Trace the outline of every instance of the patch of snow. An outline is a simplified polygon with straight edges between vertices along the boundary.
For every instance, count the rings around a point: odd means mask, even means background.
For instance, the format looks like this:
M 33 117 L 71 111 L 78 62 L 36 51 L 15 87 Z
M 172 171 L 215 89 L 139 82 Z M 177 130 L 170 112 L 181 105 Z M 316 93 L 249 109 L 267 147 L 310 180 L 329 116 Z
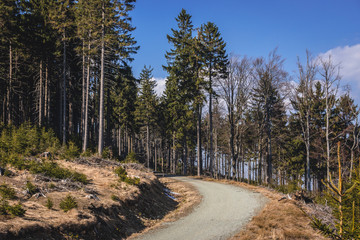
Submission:
M 176 198 L 169 194 L 165 192 L 165 195 L 170 198 L 174 200 L 176 200 Z

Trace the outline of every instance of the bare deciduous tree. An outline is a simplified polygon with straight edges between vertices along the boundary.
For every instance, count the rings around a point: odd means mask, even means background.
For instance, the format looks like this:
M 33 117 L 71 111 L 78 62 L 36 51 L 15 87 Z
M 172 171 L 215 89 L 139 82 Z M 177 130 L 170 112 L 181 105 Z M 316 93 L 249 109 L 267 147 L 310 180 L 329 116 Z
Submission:
M 310 135 L 312 107 L 312 103 L 313 89 L 315 78 L 317 71 L 317 65 L 316 61 L 312 58 L 311 54 L 307 49 L 306 54 L 306 66 L 302 65 L 298 57 L 298 64 L 297 62 L 299 74 L 298 76 L 299 80 L 299 85 L 296 91 L 292 97 L 292 103 L 295 110 L 297 110 L 302 132 L 302 136 L 305 144 L 306 150 L 306 158 L 305 181 L 305 185 L 306 189 L 310 190 Z
M 235 138 L 238 138 L 241 146 L 242 140 L 241 133 L 244 131 L 238 128 L 243 128 L 243 124 L 241 124 L 248 101 L 250 93 L 251 85 L 251 64 L 250 60 L 246 57 L 240 58 L 233 56 L 230 60 L 228 67 L 228 77 L 223 79 L 218 79 L 219 90 L 221 98 L 225 101 L 226 106 L 228 115 L 228 121 L 230 128 L 230 151 L 232 163 L 233 172 L 233 176 L 237 175 L 235 171 L 238 162 L 238 158 L 240 147 L 235 148 Z
M 327 172 L 326 170 L 327 177 L 327 181 L 331 180 L 330 179 L 330 147 L 329 132 L 330 126 L 329 121 L 331 109 L 334 107 L 336 96 L 341 78 L 339 73 L 340 69 L 339 65 L 333 63 L 331 55 L 327 57 L 319 57 L 319 73 L 322 78 L 321 80 L 323 84 L 323 88 L 325 93 L 325 101 L 326 107 L 325 105 L 326 115 L 326 152 L 327 154 L 326 159 Z

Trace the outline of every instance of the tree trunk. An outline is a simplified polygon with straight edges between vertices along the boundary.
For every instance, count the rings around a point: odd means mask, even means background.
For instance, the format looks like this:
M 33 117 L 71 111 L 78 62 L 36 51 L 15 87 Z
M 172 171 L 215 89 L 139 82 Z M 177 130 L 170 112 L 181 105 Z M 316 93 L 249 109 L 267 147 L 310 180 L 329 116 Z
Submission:
M 85 76 L 86 72 L 85 68 L 85 55 L 84 48 L 85 50 L 85 45 L 84 40 L 82 44 L 83 49 L 82 56 L 82 98 L 81 115 L 81 123 L 80 132 L 82 137 L 84 137 L 84 131 L 85 113 L 85 97 L 86 99 L 85 92 L 86 87 Z
M 43 112 L 43 62 L 44 61 L 40 60 L 39 78 L 39 109 L 38 114 L 39 114 L 38 118 L 39 123 L 38 121 L 40 127 L 42 126 Z
M 7 123 L 10 124 L 12 123 L 12 115 L 11 117 L 12 109 L 12 72 L 13 68 L 12 55 L 12 45 L 10 40 L 9 51 L 9 83 L 7 93 Z
M 172 148 L 173 152 L 172 156 L 172 160 L 171 165 L 172 163 L 172 168 L 171 173 L 175 174 L 176 172 L 176 154 L 175 139 L 175 132 L 173 132 L 173 144 Z
M 236 173 L 236 169 L 235 152 L 234 139 L 235 135 L 235 131 L 234 114 L 232 109 L 229 113 L 230 132 L 230 149 L 232 165 L 232 176 L 235 177 Z
M 62 128 L 63 145 L 67 144 L 66 143 L 66 101 L 67 103 L 66 94 L 66 42 L 67 41 L 63 40 L 63 92 L 62 115 L 62 122 L 63 130 Z M 64 34 L 64 40 L 65 38 L 65 32 Z
M 259 160 L 258 167 L 258 180 L 259 184 L 262 184 L 262 138 L 259 134 L 258 152 L 258 162 Z
M 218 179 L 218 154 L 217 147 L 218 149 L 217 140 L 217 129 L 216 127 L 214 133 L 215 137 L 214 135 L 215 140 L 214 155 L 215 156 L 214 159 L 216 168 L 214 169 L 215 171 L 214 177 Z
M 146 127 L 146 136 L 147 134 L 146 146 L 147 162 L 147 168 L 150 168 L 150 145 L 149 147 L 150 143 L 150 135 L 149 124 L 147 124 Z
M 48 78 L 48 66 L 46 63 L 45 70 L 45 88 L 44 93 L 45 95 L 44 100 L 45 98 L 44 105 L 44 115 L 46 123 L 44 124 L 48 125 L 49 123 L 49 112 L 50 114 L 49 107 L 49 99 L 50 101 L 48 86 L 49 85 Z
M 309 114 L 307 114 L 306 121 L 306 143 L 305 141 L 306 149 L 306 169 L 305 184 L 306 190 L 310 190 L 310 131 Z
M 183 163 L 184 165 L 183 170 L 183 174 L 185 175 L 187 174 L 188 162 L 188 151 L 187 147 L 186 136 L 183 138 L 185 139 L 184 144 L 184 156 Z
M 213 132 L 212 113 L 212 65 L 210 61 L 209 70 L 209 83 L 210 87 L 209 98 L 209 124 L 210 142 L 210 147 L 209 151 L 210 157 L 210 161 L 209 165 L 210 171 L 210 176 L 213 177 L 213 138 Z
M 269 125 L 268 127 L 268 139 L 267 143 L 268 143 L 267 149 L 268 147 L 267 162 L 267 182 L 268 184 L 272 184 L 272 154 L 271 137 L 271 130 Z
M 201 116 L 202 108 L 199 103 L 198 106 L 198 111 L 197 128 L 197 175 L 200 176 L 201 176 L 202 168 L 202 156 L 201 139 Z
M 156 172 L 157 170 L 157 153 L 158 155 L 157 142 L 155 138 L 154 143 L 154 168 Z
M 66 42 L 67 41 L 63 40 L 63 95 L 62 117 L 62 122 L 63 130 L 62 128 L 63 145 L 67 144 L 66 143 L 66 101 L 67 103 L 66 94 Z M 65 32 L 64 34 L 64 40 L 65 38 Z
M 87 148 L 88 136 L 88 125 L 89 107 L 89 96 L 90 78 L 90 58 L 88 55 L 87 64 L 87 71 L 86 82 L 85 101 L 85 105 L 84 123 L 83 142 L 83 152 L 86 152 Z M 90 41 L 88 45 L 88 50 L 90 50 Z
M 101 49 L 101 62 L 100 83 L 100 91 L 99 112 L 99 130 L 98 149 L 98 153 L 100 157 L 102 155 L 103 147 L 104 119 L 104 112 L 103 114 L 104 108 L 104 64 L 105 58 L 104 54 L 105 50 L 105 41 L 104 37 L 105 33 L 105 28 L 104 23 L 105 19 L 104 4 L 103 2 L 102 9 L 102 24 Z
M 327 181 L 330 181 L 330 151 L 329 134 L 329 111 L 328 94 L 328 88 L 326 85 L 326 144 L 327 150 L 326 148 L 327 154 L 326 166 L 327 170 L 326 172 L 327 176 Z

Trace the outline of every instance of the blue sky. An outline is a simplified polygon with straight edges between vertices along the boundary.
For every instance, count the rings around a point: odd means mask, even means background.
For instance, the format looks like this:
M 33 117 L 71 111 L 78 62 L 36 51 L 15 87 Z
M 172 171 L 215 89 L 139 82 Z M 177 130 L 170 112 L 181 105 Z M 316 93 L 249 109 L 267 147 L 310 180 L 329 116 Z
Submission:
M 356 94 L 360 89 L 360 0 L 354 0 L 271 0 L 254 0 L 250 1 L 232 0 L 215 1 L 211 0 L 185 0 L 181 1 L 169 0 L 138 0 L 132 14 L 133 24 L 136 28 L 134 35 L 140 47 L 132 64 L 135 76 L 137 77 L 144 65 L 151 65 L 154 69 L 153 74 L 159 85 L 162 86 L 167 73 L 163 71 L 162 65 L 166 64 L 164 54 L 171 47 L 167 40 L 166 35 L 171 33 L 171 28 L 176 28 L 175 18 L 183 8 L 191 14 L 194 26 L 197 27 L 209 21 L 214 22 L 219 28 L 223 38 L 227 44 L 227 52 L 239 55 L 246 55 L 250 57 L 267 56 L 270 51 L 278 46 L 278 52 L 285 60 L 285 68 L 291 75 L 295 75 L 297 56 L 304 60 L 306 48 L 310 50 L 314 56 L 325 53 L 331 53 L 335 60 L 342 63 L 343 84 L 350 84 Z

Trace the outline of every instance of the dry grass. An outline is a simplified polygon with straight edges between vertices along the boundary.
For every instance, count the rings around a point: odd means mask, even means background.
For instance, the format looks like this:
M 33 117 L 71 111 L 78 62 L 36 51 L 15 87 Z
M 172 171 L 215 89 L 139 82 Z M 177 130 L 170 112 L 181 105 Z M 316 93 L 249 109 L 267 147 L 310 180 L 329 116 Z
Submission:
M 307 215 L 303 212 L 301 208 L 307 208 L 307 206 L 294 200 L 286 199 L 280 200 L 285 196 L 273 190 L 262 187 L 249 185 L 249 184 L 226 180 L 218 180 L 221 182 L 246 188 L 250 190 L 258 192 L 270 199 L 263 209 L 254 217 L 252 219 L 243 230 L 231 238 L 230 240 L 264 240 L 268 239 L 275 240 L 310 240 L 317 239 L 321 240 L 326 239 L 310 226 L 310 220 Z
M 93 164 L 76 162 L 58 161 L 60 166 L 85 174 L 89 180 L 89 184 L 76 188 L 58 181 L 49 181 L 36 177 L 28 172 L 11 169 L 13 176 L 9 177 L 0 176 L 0 183 L 4 182 L 15 188 L 17 199 L 8 201 L 12 204 L 20 200 L 26 210 L 25 217 L 0 217 L 0 239 L 25 239 L 29 236 L 34 239 L 72 239 L 75 235 L 77 239 L 123 239 L 135 233 L 157 225 L 163 221 L 172 221 L 185 214 L 197 201 L 197 192 L 188 185 L 169 179 L 161 180 L 171 191 L 179 193 L 174 200 L 165 195 L 163 189 L 164 185 L 159 182 L 155 175 L 139 165 L 129 164 L 124 166 L 129 176 L 141 178 L 139 186 L 118 182 L 118 176 L 114 173 L 114 169 L 117 165 L 93 163 Z M 24 196 L 23 191 L 27 180 L 31 180 L 47 197 Z M 65 212 L 58 207 L 60 202 L 69 192 L 76 200 L 78 208 Z M 48 197 L 53 201 L 54 205 L 50 211 L 46 206 Z M 88 199 L 89 195 L 96 195 L 98 199 Z M 53 187 L 48 186 L 53 183 Z
M 174 197 L 176 197 L 176 201 L 179 203 L 177 207 L 174 211 L 169 212 L 164 218 L 148 223 L 147 227 L 141 232 L 133 234 L 129 239 L 132 239 L 149 231 L 157 228 L 161 228 L 165 222 L 170 222 L 175 221 L 184 216 L 188 215 L 194 208 L 196 206 L 201 202 L 201 196 L 195 188 L 190 184 L 184 182 L 178 181 L 173 178 L 168 178 L 164 177 L 159 179 L 161 183 L 165 185 L 170 191 L 177 193 Z

